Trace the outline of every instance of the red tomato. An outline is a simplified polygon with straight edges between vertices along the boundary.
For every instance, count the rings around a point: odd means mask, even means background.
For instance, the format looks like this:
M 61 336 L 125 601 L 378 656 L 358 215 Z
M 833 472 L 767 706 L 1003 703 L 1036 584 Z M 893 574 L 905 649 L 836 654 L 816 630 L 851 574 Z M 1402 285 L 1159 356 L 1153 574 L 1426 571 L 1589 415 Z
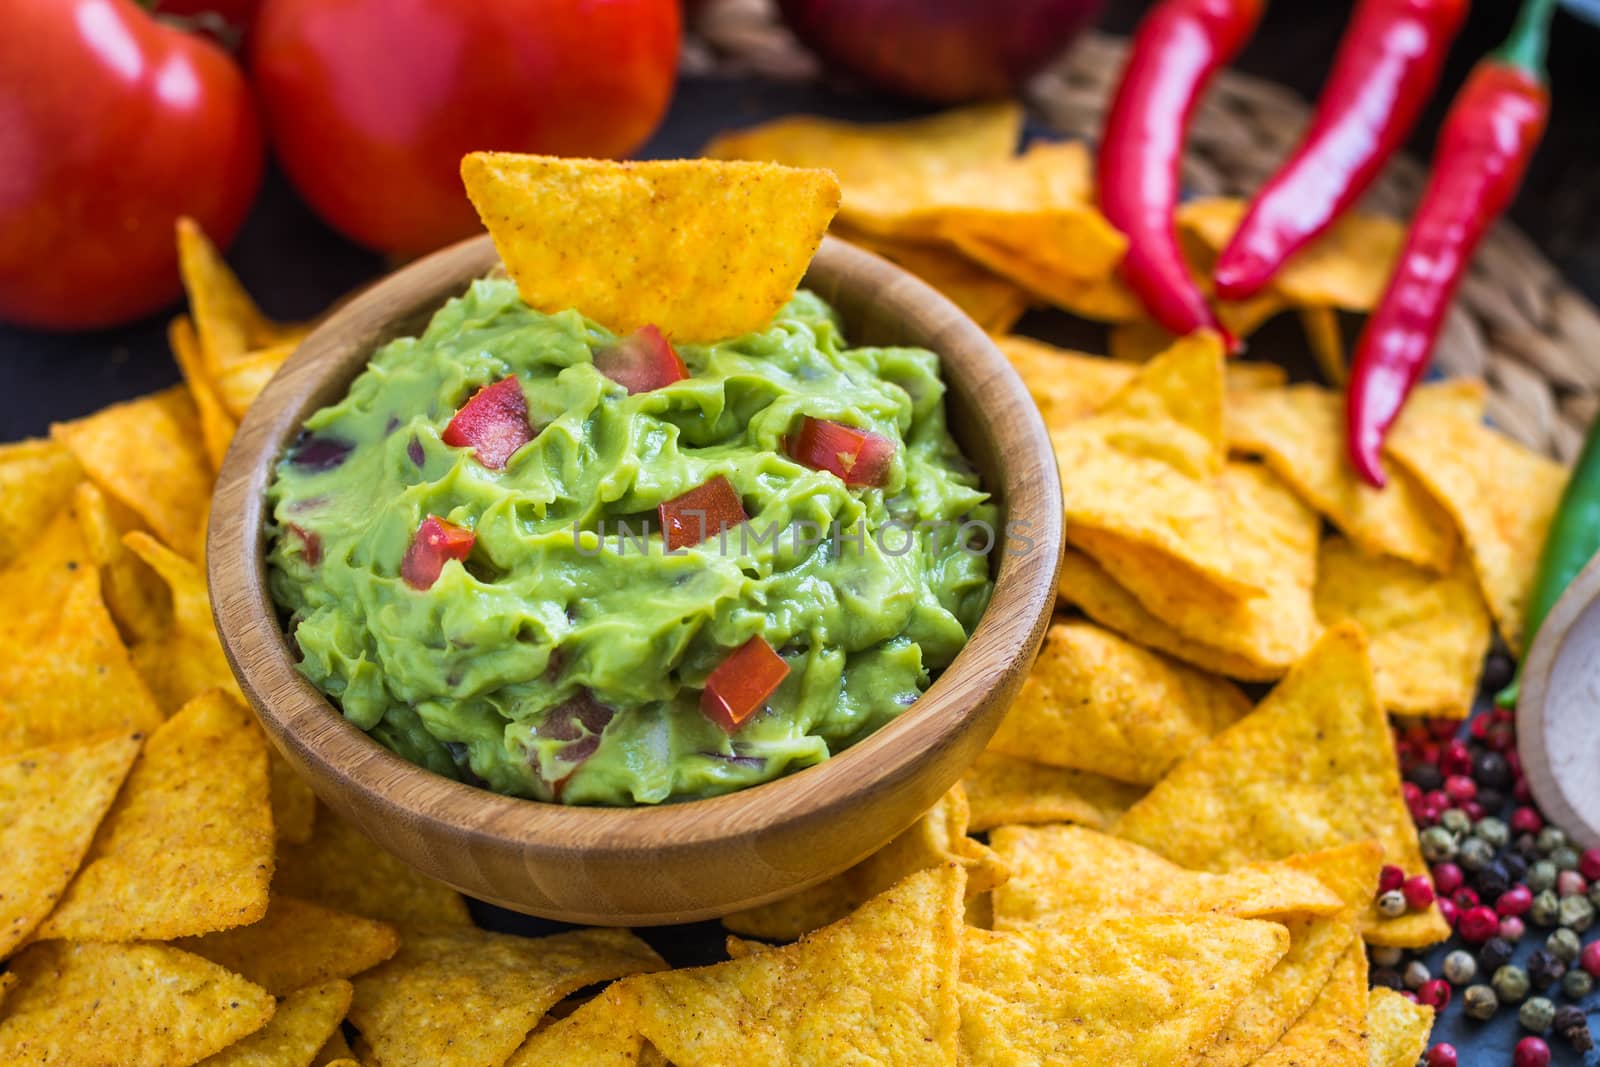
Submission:
M 593 358 L 595 366 L 602 374 L 625 387 L 630 394 L 652 391 L 688 377 L 687 369 L 675 350 L 656 326 L 649 324 L 595 352 Z
M 172 301 L 179 292 L 173 225 L 181 214 L 194 217 L 213 240 L 224 245 L 234 237 L 258 188 L 262 166 L 261 133 L 247 86 L 233 61 L 212 42 L 159 25 L 130 0 L 9 0 L 0 41 L 0 319 L 41 328 L 103 327 L 135 319 Z
M 518 379 L 510 376 L 477 391 L 456 413 L 441 436 L 443 443 L 457 447 L 471 447 L 478 462 L 486 468 L 500 470 L 514 453 L 532 439 L 533 433 L 528 421 L 527 403 Z
M 408 585 L 419 590 L 427 590 L 437 581 L 446 562 L 450 560 L 466 561 L 475 544 L 475 532 L 434 516 L 428 516 L 420 525 L 402 561 L 401 576 Z
M 680 14 L 677 0 L 265 0 L 251 30 L 250 56 L 273 144 L 286 171 L 307 200 L 330 223 L 360 243 L 391 252 L 416 254 L 478 231 L 479 224 L 462 189 L 458 164 L 466 152 L 487 149 L 598 157 L 622 156 L 636 149 L 655 129 L 670 99 L 679 51 Z
M 708 677 L 701 701 L 701 713 L 729 734 L 735 733 L 748 718 L 761 708 L 790 672 L 790 667 L 760 634 L 752 637 L 720 663 Z
M 717 475 L 694 489 L 660 504 L 658 510 L 666 551 L 671 552 L 700 544 L 714 535 L 747 522 L 748 517 L 737 494 L 725 476 Z

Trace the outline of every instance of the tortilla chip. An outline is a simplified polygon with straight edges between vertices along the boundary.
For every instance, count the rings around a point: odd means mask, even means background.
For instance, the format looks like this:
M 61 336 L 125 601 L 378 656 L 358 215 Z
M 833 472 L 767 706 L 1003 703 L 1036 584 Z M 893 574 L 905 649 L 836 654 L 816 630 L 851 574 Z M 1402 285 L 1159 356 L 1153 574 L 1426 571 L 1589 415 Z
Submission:
M 120 633 L 132 644 L 156 637 L 170 628 L 172 612 L 171 598 L 159 576 L 144 562 L 128 550 L 123 541 L 124 534 L 139 527 L 139 521 L 126 508 L 113 504 L 95 484 L 85 481 L 78 484 L 73 496 L 73 506 L 88 553 L 101 572 L 103 598 Z
M 644 1041 L 628 1019 L 619 1017 L 616 1005 L 604 997 L 596 997 L 565 1018 L 535 1031 L 507 1062 L 506 1067 L 638 1067 Z
M 1567 480 L 1566 468 L 1473 419 L 1458 407 L 1432 406 L 1414 396 L 1406 417 L 1398 421 L 1388 443 L 1388 456 L 1415 478 L 1456 523 L 1498 630 L 1515 655 L 1523 653 L 1526 609 L 1546 535 Z
M 200 1067 L 308 1067 L 319 1050 L 339 1026 L 352 1000 L 352 986 L 348 981 L 336 980 L 292 992 L 279 1002 L 271 1019 L 262 1029 L 203 1061 Z
M 18 975 L 13 971 L 0 972 L 0 1005 L 3 1005 L 9 992 L 15 987 L 18 982 Z
M 1176 336 L 1147 317 L 1115 325 L 1108 335 L 1108 353 L 1114 360 L 1143 363 L 1169 348 L 1177 340 Z M 1283 299 L 1274 293 L 1268 292 L 1242 302 L 1211 300 L 1212 306 L 1220 325 L 1237 339 L 1246 340 L 1286 308 Z
M 9 1064 L 137 1064 L 141 1067 L 186 1067 L 261 1028 L 273 1016 L 274 1002 L 266 992 L 201 958 L 161 944 L 116 944 L 48 942 L 31 946 L 10 963 L 19 985 L 6 1001 L 6 1014 L 0 1021 L 0 1061 Z
M 1132 594 L 1148 612 L 1185 637 L 1246 661 L 1261 674 L 1279 678 L 1305 654 L 1321 631 L 1313 603 L 1320 521 L 1274 474 L 1259 465 L 1229 462 L 1217 483 L 1221 499 L 1224 531 L 1235 577 L 1262 591 L 1247 598 L 1219 592 L 1214 583 L 1196 580 L 1193 570 L 1162 552 L 1103 531 L 1083 529 L 1068 534 L 1078 546 L 1090 554 L 1118 585 Z
M 1029 337 L 1006 335 L 991 338 L 1021 377 L 1050 431 L 1095 413 L 1131 381 L 1139 369 L 1126 363 L 1054 346 Z M 1263 389 L 1281 385 L 1286 379 L 1284 369 L 1274 364 L 1230 360 L 1224 369 L 1226 389 Z
M 1143 788 L 1096 774 L 1037 763 L 989 751 L 981 754 L 962 780 L 972 812 L 969 829 L 976 834 L 1000 825 L 1067 822 L 1100 830 L 1108 829 L 1144 792 Z
M 648 946 L 626 930 L 583 929 L 536 939 L 487 932 L 465 924 L 415 927 L 405 931 L 399 952 L 390 961 L 354 980 L 355 994 L 348 1016 L 376 1060 L 388 1067 L 464 1067 L 505 1063 L 547 1011 L 563 997 L 587 985 L 667 966 Z
M 40 533 L 67 503 L 82 474 L 78 462 L 67 448 L 53 440 L 31 439 L 0 445 L 0 568 L 34 546 Z
M 297 342 L 308 330 L 300 324 L 279 324 L 265 318 L 198 224 L 188 217 L 178 219 L 176 232 L 180 271 L 189 300 L 196 337 L 206 372 L 213 381 L 240 362 L 249 352 L 268 346 Z
M 982 1067 L 1030 1063 L 1116 1064 L 1120 1067 L 1161 1067 L 1190 1062 L 1212 1042 L 1221 1025 L 1288 949 L 1288 933 L 1278 924 L 1212 915 L 1104 917 L 1093 922 L 1006 932 L 964 930 L 960 982 L 963 1062 Z
M 1390 555 L 1442 573 L 1451 567 L 1457 539 L 1447 514 L 1430 499 L 1415 479 L 1391 462 L 1384 464 L 1391 482 L 1384 490 L 1374 490 L 1359 479 L 1346 459 L 1343 402 L 1339 394 L 1315 385 L 1295 385 L 1287 389 L 1230 395 L 1227 423 L 1229 443 L 1234 450 L 1260 455 L 1268 466 L 1303 499 L 1369 553 Z M 1423 386 L 1417 396 L 1435 387 Z
M 1340 217 L 1327 232 L 1287 260 L 1274 277 L 1271 288 L 1297 307 L 1330 306 L 1353 312 L 1370 312 L 1382 297 L 1406 233 L 1403 224 L 1391 218 L 1351 212 Z M 1198 198 L 1179 205 L 1177 223 L 1184 235 L 1198 238 L 1212 255 L 1218 254 L 1229 243 L 1247 208 L 1241 200 L 1225 198 Z
M 726 1064 L 834 1067 L 842 1063 L 953 1066 L 957 1059 L 959 935 L 966 874 L 959 866 L 948 865 L 915 873 L 847 916 L 794 944 L 713 966 L 670 971 L 617 983 L 603 994 L 633 1016 L 642 1034 L 677 1067 L 721 1067 Z
M 1370 1067 L 1413 1067 L 1427 1048 L 1434 1020 L 1434 1011 L 1386 987 L 1374 987 L 1370 991 L 1367 1025 L 1370 1055 Z
M 265 915 L 256 923 L 181 941 L 178 946 L 222 965 L 278 996 L 333 979 L 352 977 L 392 957 L 400 945 L 397 931 L 388 924 L 331 909 L 283 894 L 271 896 Z
M 1233 684 L 1172 662 L 1086 621 L 1057 621 L 1050 626 L 1032 671 L 989 745 L 992 751 L 1025 760 L 1076 769 L 1139 785 L 1153 784 L 1195 747 L 1252 710 L 1248 698 Z
M 1343 338 L 1336 310 L 1330 307 L 1301 307 L 1297 312 L 1311 352 L 1326 383 L 1338 387 L 1344 387 L 1348 376 L 1348 365 Z
M 971 262 L 950 248 L 937 244 L 891 239 L 836 229 L 836 234 L 895 263 L 935 288 L 957 305 L 981 328 L 990 332 L 1008 331 L 1027 309 L 1033 298 L 1023 289 Z
M 1254 861 L 1277 859 L 1374 837 L 1383 844 L 1386 861 L 1413 875 L 1428 873 L 1418 847 L 1415 827 L 1401 795 L 1399 771 L 1386 717 L 1377 700 L 1365 635 L 1354 623 L 1332 626 L 1309 653 L 1251 714 L 1191 754 L 1120 820 L 1115 832 L 1188 867 L 1222 873 Z M 1419 947 L 1448 937 L 1448 928 L 1436 908 L 1381 922 L 1371 906 L 1363 920 L 1364 934 L 1375 943 Z
M 187 316 L 179 316 L 170 323 L 168 333 L 169 344 L 196 408 L 203 444 L 213 471 L 219 470 L 236 428 L 233 417 L 226 408 L 207 369 L 194 326 Z
M 70 449 L 87 474 L 112 497 L 133 511 L 168 546 L 194 560 L 202 556 L 202 533 L 212 485 L 212 471 L 204 451 L 197 412 L 187 390 L 180 386 L 109 407 L 87 417 L 51 427 L 53 437 Z
M 0 960 L 4 960 L 47 915 L 80 866 L 98 827 L 117 794 L 143 741 L 137 733 L 118 732 L 83 741 L 67 742 L 0 758 L 0 857 L 4 857 L 0 880 Z
M 86 861 L 55 910 L 40 927 L 39 937 L 80 941 L 161 940 L 210 932 L 257 921 L 265 913 L 273 860 L 265 746 L 246 710 L 223 693 L 213 691 L 194 700 L 152 734 L 91 846 Z
M 462 896 L 442 883 L 428 879 L 378 847 L 352 824 L 324 808 L 317 815 L 313 837 L 303 844 L 280 840 L 273 892 L 292 895 L 331 908 L 395 924 L 469 923 L 471 919 Z
M 85 539 L 77 513 L 74 493 L 69 492 L 67 505 L 36 533 L 28 550 L 15 558 L 0 571 L 0 643 L 27 643 L 58 623 L 62 605 L 79 581 L 84 570 L 93 568 L 95 560 Z
M 99 573 L 95 568 L 77 564 L 63 598 L 38 604 L 39 610 L 48 607 L 51 616 L 41 628 L 0 629 L 0 753 L 7 753 L 114 730 L 149 732 L 161 724 L 163 716 L 133 666 L 101 598 Z M 76 539 L 76 522 L 69 516 L 66 521 Z
M 675 342 L 713 342 L 763 329 L 794 294 L 839 204 L 839 185 L 833 173 L 756 163 L 698 160 L 618 162 L 483 152 L 464 156 L 461 171 L 467 189 L 525 303 L 548 313 L 573 308 L 620 334 L 653 324 Z
M 1314 1002 L 1270 1050 L 1253 1062 L 1259 1067 L 1368 1067 L 1367 1034 L 1368 990 L 1367 961 L 1364 947 L 1358 941 L 1344 952 Z
M 1296 914 L 1332 916 L 1347 906 L 1337 891 L 1317 877 L 1317 873 L 1283 862 L 1248 865 L 1225 876 L 1182 867 L 1136 844 L 1084 828 L 1065 826 L 1005 826 L 991 833 L 993 848 L 1012 871 L 1012 878 L 994 891 L 994 928 L 1006 931 L 1037 923 L 1052 924 L 1094 914 L 1148 914 L 1213 911 L 1243 919 Z
M 1007 873 L 988 847 L 968 837 L 970 814 L 967 796 L 959 783 L 911 826 L 882 848 L 840 875 L 776 901 L 732 913 L 721 920 L 728 929 L 757 938 L 788 941 L 840 919 L 916 871 L 952 863 L 966 870 L 968 893 L 978 894 L 1003 881 Z
M 795 167 L 832 169 L 844 190 L 840 221 L 874 232 L 893 231 L 881 221 L 896 216 L 904 203 L 919 200 L 957 174 L 976 167 L 1004 162 L 1014 157 L 1024 118 L 1020 106 L 1009 101 L 947 111 L 927 118 L 901 122 L 866 125 L 808 116 L 792 116 L 719 136 L 706 146 L 703 154 L 710 158 L 762 161 Z
M 251 351 L 220 373 L 215 382 L 218 397 L 231 416 L 241 421 L 251 405 L 272 377 L 299 345 L 297 340 Z
M 1396 558 L 1368 556 L 1341 537 L 1330 537 L 1323 544 L 1319 561 L 1316 600 L 1318 617 L 1328 626 L 1352 618 L 1367 632 L 1380 704 L 1391 713 L 1464 718 L 1470 713 L 1478 688 L 1478 681 L 1490 640 L 1490 618 L 1469 564 L 1463 558 L 1450 575 L 1439 577 Z
M 311 1067 L 337 1067 L 342 1062 L 350 1067 L 360 1067 L 342 1029 L 337 1028 L 311 1061 Z
M 1222 423 L 1222 350 L 1214 334 L 1198 333 L 1140 369 L 1134 380 L 1093 416 L 1069 424 L 1051 433 L 1059 466 L 1073 475 L 1062 480 L 1068 539 L 1076 542 L 1086 534 L 1110 536 L 1160 555 L 1189 582 L 1211 588 L 1219 599 L 1261 592 L 1242 572 L 1230 548 L 1224 516 L 1224 503 L 1217 479 L 1223 466 Z
M 1113 324 L 1137 321 L 1146 313 L 1138 300 L 1115 275 L 1092 281 L 1062 276 L 1036 262 L 1023 251 L 1007 244 L 1001 244 L 983 236 L 958 231 L 950 235 L 952 243 L 970 260 L 1025 289 L 1039 299 L 1073 315 L 1093 321 Z
M 165 582 L 172 600 L 171 625 L 160 637 L 134 646 L 133 660 L 165 709 L 174 710 L 208 689 L 220 688 L 242 704 L 245 699 L 229 666 L 216 633 L 205 577 L 200 568 L 139 531 L 125 537 L 127 547 Z M 268 748 L 274 829 L 279 838 L 301 844 L 310 839 L 315 811 L 315 794 L 274 749 Z M 251 729 L 260 730 L 252 719 Z

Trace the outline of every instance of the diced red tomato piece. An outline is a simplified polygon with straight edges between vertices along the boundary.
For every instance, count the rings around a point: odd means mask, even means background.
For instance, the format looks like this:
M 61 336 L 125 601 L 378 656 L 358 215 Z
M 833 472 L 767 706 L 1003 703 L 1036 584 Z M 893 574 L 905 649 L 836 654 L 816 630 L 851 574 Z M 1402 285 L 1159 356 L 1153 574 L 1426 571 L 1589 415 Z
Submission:
M 690 377 L 686 367 L 672 346 L 654 324 L 644 326 L 594 353 L 594 364 L 602 374 L 625 387 L 630 394 L 650 391 Z
M 896 448 L 895 442 L 881 435 L 847 426 L 837 422 L 806 416 L 799 432 L 786 439 L 785 446 L 790 457 L 811 468 L 833 473 L 850 486 L 881 486 L 886 483 Z
M 528 419 L 527 403 L 518 380 L 512 376 L 478 390 L 457 412 L 442 435 L 444 443 L 457 447 L 471 447 L 478 462 L 488 469 L 500 470 L 517 450 L 530 441 L 533 435 Z
M 749 520 L 739 498 L 725 476 L 717 475 L 698 487 L 659 505 L 658 511 L 667 551 L 697 545 L 726 529 L 733 528 Z
M 429 589 L 436 582 L 447 560 L 465 561 L 475 544 L 474 531 L 430 515 L 422 522 L 407 551 L 401 565 L 401 576 L 408 585 L 420 590 Z
M 760 709 L 789 673 L 790 667 L 760 634 L 754 636 L 732 653 L 710 673 L 701 697 L 701 711 L 707 718 L 729 734 L 736 732 L 744 722 Z

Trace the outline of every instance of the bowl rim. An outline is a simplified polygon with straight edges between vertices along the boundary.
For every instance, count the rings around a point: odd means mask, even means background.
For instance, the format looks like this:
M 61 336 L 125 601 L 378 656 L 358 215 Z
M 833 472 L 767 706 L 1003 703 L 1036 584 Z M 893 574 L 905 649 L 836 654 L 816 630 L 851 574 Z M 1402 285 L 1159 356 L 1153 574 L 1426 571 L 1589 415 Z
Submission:
M 412 329 L 417 313 L 397 318 L 394 307 L 423 308 L 422 321 L 500 261 L 488 236 L 482 235 L 440 250 L 382 279 L 332 312 L 301 344 L 245 415 L 217 477 L 207 539 L 207 573 L 215 622 L 228 663 L 268 734 L 294 764 L 345 782 L 366 795 L 382 816 L 471 843 L 530 851 L 600 849 L 653 855 L 766 831 L 795 820 L 846 817 L 853 801 L 870 791 L 903 789 L 927 753 L 953 745 L 984 695 L 1003 687 L 1025 669 L 1050 617 L 1064 544 L 1061 492 L 1050 442 L 1041 419 L 993 419 L 993 434 L 1008 444 L 999 467 L 1008 520 L 1026 517 L 1038 548 L 1022 552 L 1003 550 L 990 601 L 967 644 L 914 704 L 876 732 L 818 764 L 722 796 L 634 807 L 569 806 L 504 795 L 437 775 L 393 753 L 350 722 L 296 668 L 266 581 L 265 495 L 275 460 L 310 413 L 344 393 L 377 346 Z M 983 353 L 975 391 L 1036 411 L 1021 380 L 987 335 L 933 289 L 886 261 L 830 236 L 825 239 L 811 270 L 852 271 L 874 289 L 874 301 L 905 317 L 914 305 L 930 306 L 947 316 L 938 329 L 948 349 Z M 356 362 L 343 338 L 364 331 L 380 336 Z M 951 356 L 935 347 L 943 370 Z M 1024 517 L 1014 510 L 1031 499 Z

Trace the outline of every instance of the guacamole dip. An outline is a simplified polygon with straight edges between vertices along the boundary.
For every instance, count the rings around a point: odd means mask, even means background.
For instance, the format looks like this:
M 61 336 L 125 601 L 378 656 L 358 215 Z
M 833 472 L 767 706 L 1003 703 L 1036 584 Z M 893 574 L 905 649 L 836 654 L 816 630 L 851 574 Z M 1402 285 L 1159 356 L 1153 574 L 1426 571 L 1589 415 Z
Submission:
M 571 803 L 621 805 L 715 796 L 822 761 L 903 713 L 966 642 L 991 594 L 988 553 L 997 516 L 947 429 L 937 359 L 924 349 L 847 347 L 832 309 L 804 290 L 763 331 L 718 344 L 671 349 L 654 334 L 678 379 L 650 389 L 614 366 L 620 340 L 573 310 L 548 316 L 526 307 L 510 280 L 486 278 L 438 312 L 422 335 L 382 347 L 342 401 L 316 413 L 279 463 L 269 494 L 270 584 L 305 672 L 361 729 L 406 758 L 440 773 L 508 794 Z M 852 462 L 837 437 L 880 445 L 870 485 L 850 477 Z M 673 521 L 680 498 L 700 506 L 701 531 L 685 539 Z M 723 705 L 765 678 L 774 680 L 731 717 Z M 703 527 L 720 491 L 738 517 Z M 494 429 L 503 414 L 523 431 L 508 437 Z

